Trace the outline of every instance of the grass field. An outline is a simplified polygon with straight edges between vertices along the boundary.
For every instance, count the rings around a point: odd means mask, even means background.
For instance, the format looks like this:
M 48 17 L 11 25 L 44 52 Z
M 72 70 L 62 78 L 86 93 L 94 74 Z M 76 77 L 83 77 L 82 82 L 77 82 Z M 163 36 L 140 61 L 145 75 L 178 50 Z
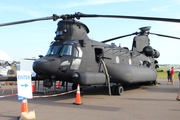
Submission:
M 167 78 L 167 72 L 166 71 L 171 67 L 167 66 L 162 67 L 162 66 L 156 70 L 158 70 L 158 71 L 162 70 L 164 72 L 157 72 L 158 79 L 159 77 L 160 79 L 163 78 L 161 79 Z M 175 72 L 174 79 L 178 79 L 178 72 Z M 176 68 L 178 67 L 173 67 Z
M 164 72 L 157 72 L 157 74 L 158 78 L 162 79 L 167 78 L 167 72 L 166 71 Z M 179 73 L 175 72 L 174 79 L 178 79 L 178 74 Z

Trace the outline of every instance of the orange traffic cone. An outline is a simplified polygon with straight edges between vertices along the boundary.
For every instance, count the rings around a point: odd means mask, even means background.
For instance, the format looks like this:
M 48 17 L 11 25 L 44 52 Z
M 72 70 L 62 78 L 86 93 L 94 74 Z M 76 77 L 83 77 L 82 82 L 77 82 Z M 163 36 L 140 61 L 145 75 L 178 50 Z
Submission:
M 32 93 L 36 92 L 35 91 L 35 86 L 33 81 L 32 83 Z
M 60 86 L 60 81 L 57 81 L 56 84 L 56 88 L 58 88 L 59 90 Z
M 28 106 L 27 99 L 24 99 L 22 100 L 21 113 L 24 112 L 28 112 Z
M 78 105 L 82 104 L 80 92 L 80 85 L 78 83 L 76 95 L 76 99 L 74 103 L 74 104 Z

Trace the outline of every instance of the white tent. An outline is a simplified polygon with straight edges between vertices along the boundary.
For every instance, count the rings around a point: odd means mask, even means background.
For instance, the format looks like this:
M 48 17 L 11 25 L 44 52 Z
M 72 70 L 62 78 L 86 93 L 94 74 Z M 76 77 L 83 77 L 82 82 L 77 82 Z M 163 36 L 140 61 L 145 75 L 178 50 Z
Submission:
M 2 76 L 6 76 L 7 74 L 8 69 L 12 68 L 10 67 L 12 66 L 6 66 L 6 61 L 11 64 L 12 62 L 13 64 L 13 59 L 6 53 L 2 51 L 0 51 L 0 64 L 1 62 L 0 69 L 0 73 Z
M 9 55 L 2 51 L 0 51 L 0 61 L 4 61 L 13 62 L 13 60 Z

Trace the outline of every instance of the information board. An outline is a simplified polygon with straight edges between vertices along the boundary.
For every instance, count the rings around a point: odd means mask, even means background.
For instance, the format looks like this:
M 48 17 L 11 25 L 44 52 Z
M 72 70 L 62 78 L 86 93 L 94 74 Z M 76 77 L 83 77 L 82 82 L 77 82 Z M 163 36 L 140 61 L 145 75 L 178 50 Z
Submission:
M 31 75 L 31 71 L 17 71 L 17 82 L 18 96 L 18 100 L 26 99 L 30 99 L 33 98 L 32 93 L 32 84 Z

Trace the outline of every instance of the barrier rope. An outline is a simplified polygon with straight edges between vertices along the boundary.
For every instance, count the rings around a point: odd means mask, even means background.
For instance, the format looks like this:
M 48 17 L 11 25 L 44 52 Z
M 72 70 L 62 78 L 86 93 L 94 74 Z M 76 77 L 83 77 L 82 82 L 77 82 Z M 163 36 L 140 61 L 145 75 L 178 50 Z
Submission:
M 74 90 L 70 91 L 62 93 L 50 95 L 37 96 L 33 96 L 33 98 L 43 98 L 52 97 L 59 96 L 67 94 L 74 92 L 78 91 L 77 90 Z M 8 95 L 0 96 L 0 98 L 9 97 L 13 96 L 17 96 L 17 94 L 10 94 Z
M 0 98 L 9 97 L 18 95 L 16 94 L 10 94 L 8 95 L 0 96 Z
M 70 91 L 62 93 L 50 95 L 38 96 L 33 96 L 33 98 L 43 98 L 52 97 L 59 96 L 71 93 L 76 91 L 78 90 L 73 90 L 71 91 Z

